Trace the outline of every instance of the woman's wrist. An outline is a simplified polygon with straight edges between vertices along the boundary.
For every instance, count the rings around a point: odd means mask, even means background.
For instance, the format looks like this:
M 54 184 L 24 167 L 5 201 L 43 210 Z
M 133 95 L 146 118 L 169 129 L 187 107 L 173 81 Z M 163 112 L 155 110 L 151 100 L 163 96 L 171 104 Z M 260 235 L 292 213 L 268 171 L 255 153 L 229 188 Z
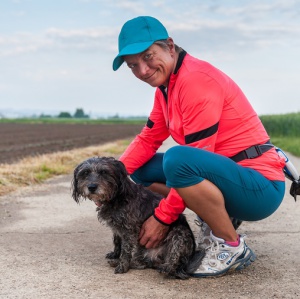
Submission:
M 164 222 L 155 215 L 155 214 L 154 212 L 153 216 L 155 220 L 162 224 L 166 226 L 170 226 L 171 225 Z

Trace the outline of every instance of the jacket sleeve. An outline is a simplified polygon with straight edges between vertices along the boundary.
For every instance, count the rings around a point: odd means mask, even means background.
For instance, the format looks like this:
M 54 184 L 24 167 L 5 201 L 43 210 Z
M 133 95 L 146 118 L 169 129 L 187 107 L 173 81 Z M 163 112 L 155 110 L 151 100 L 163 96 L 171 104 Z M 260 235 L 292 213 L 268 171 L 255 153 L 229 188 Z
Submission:
M 125 166 L 128 173 L 131 174 L 136 170 L 143 165 L 152 158 L 158 149 L 162 144 L 164 140 L 168 138 L 170 134 L 166 124 L 166 121 L 164 116 L 161 97 L 163 97 L 160 90 L 157 90 L 154 101 L 154 105 L 146 125 L 145 125 L 140 134 L 137 135 L 119 159 L 119 160 L 123 162 Z
M 181 197 L 179 195 L 175 189 L 171 188 L 171 189 L 167 197 L 167 198 L 161 200 L 159 206 L 155 209 L 154 216 L 158 221 L 166 225 L 168 225 L 177 220 L 178 216 L 184 211 L 186 207 L 185 203 Z

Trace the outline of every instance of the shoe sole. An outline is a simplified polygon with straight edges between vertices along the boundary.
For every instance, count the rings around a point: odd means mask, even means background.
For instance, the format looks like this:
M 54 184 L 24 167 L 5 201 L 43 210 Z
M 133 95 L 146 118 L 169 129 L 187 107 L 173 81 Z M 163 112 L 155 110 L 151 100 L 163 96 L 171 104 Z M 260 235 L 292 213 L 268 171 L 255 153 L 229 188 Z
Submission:
M 213 277 L 219 277 L 225 275 L 225 274 L 233 272 L 237 270 L 242 270 L 249 266 L 250 264 L 256 260 L 256 256 L 252 250 L 248 247 L 247 250 L 249 250 L 249 253 L 245 258 L 238 260 L 229 267 L 224 269 L 224 270 L 214 273 L 192 273 L 189 275 L 196 278 Z

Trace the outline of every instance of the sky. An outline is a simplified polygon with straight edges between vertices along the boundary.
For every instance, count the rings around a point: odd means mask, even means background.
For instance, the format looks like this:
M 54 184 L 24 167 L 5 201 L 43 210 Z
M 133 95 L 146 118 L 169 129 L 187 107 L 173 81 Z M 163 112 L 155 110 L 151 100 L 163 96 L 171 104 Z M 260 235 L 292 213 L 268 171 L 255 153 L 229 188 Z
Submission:
M 79 107 L 92 116 L 147 116 L 152 108 L 155 89 L 134 77 L 130 70 L 124 63 L 116 73 L 112 69 L 112 62 L 118 52 L 118 37 L 121 27 L 127 20 L 143 15 L 154 16 L 162 22 L 175 42 L 190 54 L 202 60 L 208 61 L 231 77 L 241 88 L 258 114 L 277 114 L 295 112 L 300 112 L 300 0 L 186 0 L 182 1 L 168 0 L 137 1 L 131 0 L 0 0 L 0 116 L 31 113 L 40 114 L 51 114 L 63 111 L 74 113 Z

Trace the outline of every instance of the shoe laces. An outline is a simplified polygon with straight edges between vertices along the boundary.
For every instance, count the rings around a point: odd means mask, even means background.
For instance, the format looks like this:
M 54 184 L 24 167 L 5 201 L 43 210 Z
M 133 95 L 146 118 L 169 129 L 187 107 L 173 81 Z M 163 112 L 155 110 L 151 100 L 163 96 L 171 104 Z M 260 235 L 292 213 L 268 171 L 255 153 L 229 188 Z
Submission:
M 224 243 L 219 244 L 221 243 L 217 240 L 212 238 L 209 238 L 210 244 L 206 247 L 205 251 L 206 253 L 204 257 L 202 262 L 203 264 L 208 263 L 211 267 L 217 266 L 217 256 L 220 252 L 221 251 L 220 247 L 224 247 L 223 245 Z M 240 237 L 244 239 L 248 237 L 244 234 L 241 234 Z
M 202 227 L 203 221 L 199 220 L 199 218 L 195 218 L 197 219 L 194 219 L 194 222 L 197 226 Z
M 217 255 L 220 251 L 220 245 L 218 241 L 211 238 L 209 238 L 210 244 L 205 248 L 206 253 L 203 259 L 202 264 L 208 263 L 211 266 L 217 266 Z

